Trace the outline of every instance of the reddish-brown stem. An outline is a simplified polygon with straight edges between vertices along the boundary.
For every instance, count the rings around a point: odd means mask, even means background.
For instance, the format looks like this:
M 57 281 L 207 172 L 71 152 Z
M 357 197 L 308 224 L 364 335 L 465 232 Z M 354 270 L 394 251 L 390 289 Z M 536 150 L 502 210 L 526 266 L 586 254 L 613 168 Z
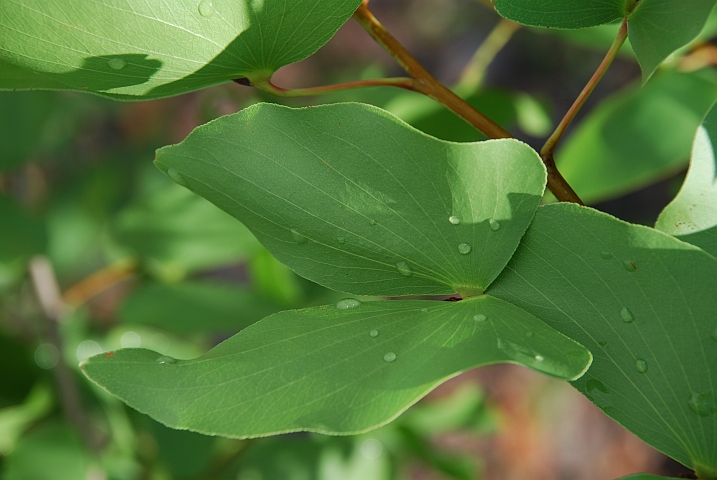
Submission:
M 627 19 L 624 19 L 616 37 L 610 49 L 601 63 L 574 103 L 565 115 L 551 136 L 550 136 L 541 150 L 541 156 L 546 164 L 555 164 L 554 159 L 554 155 L 555 149 L 578 112 L 592 93 L 616 57 L 627 37 L 628 31 Z M 578 196 L 570 188 L 570 192 L 563 192 L 574 195 L 575 203 L 581 203 Z M 569 186 L 560 176 L 560 179 L 554 179 L 555 182 Z M 560 174 L 555 170 L 558 175 Z
M 411 78 L 402 77 L 398 78 L 387 78 L 362 80 L 324 86 L 294 89 L 288 89 L 277 86 L 272 83 L 270 79 L 260 80 L 255 80 L 252 84 L 261 90 L 276 96 L 285 97 L 297 97 L 317 95 L 361 88 L 384 86 L 391 86 L 410 90 L 414 90 L 415 81 Z
M 426 95 L 442 104 L 490 138 L 511 138 L 512 135 L 473 107 L 435 79 L 380 23 L 369 10 L 365 1 L 354 14 L 354 18 L 387 52 L 391 54 L 402 67 L 415 81 L 414 90 Z
M 137 269 L 137 262 L 128 258 L 112 264 L 90 275 L 71 287 L 64 293 L 63 298 L 64 303 L 70 306 L 75 307 L 80 306 L 98 294 L 127 279 L 134 275 Z

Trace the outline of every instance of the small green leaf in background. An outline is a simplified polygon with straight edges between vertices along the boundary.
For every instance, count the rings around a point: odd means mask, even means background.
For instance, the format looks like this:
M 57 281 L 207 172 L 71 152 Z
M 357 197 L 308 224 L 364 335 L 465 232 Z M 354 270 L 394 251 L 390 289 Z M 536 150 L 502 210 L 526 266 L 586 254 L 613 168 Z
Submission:
M 53 406 L 53 401 L 52 392 L 49 386 L 43 383 L 37 383 L 27 396 L 22 404 L 0 409 L 0 456 L 11 453 L 21 434 L 35 422 L 50 413 Z
M 693 469 L 717 474 L 717 368 L 717 260 L 699 249 L 651 228 L 628 224 L 589 208 L 563 203 L 541 207 L 511 262 L 489 290 L 490 294 L 511 302 L 536 316 L 557 330 L 586 346 L 594 355 L 594 361 L 588 373 L 572 384 L 612 418 L 654 447 Z
M 385 301 L 361 303 L 357 300 L 345 300 L 333 305 L 278 313 L 252 325 L 195 360 L 178 361 L 144 349 L 120 349 L 111 357 L 99 355 L 83 361 L 82 369 L 89 378 L 134 408 L 171 427 L 231 437 L 250 437 L 304 430 L 338 434 L 358 433 L 386 424 L 443 381 L 469 368 L 500 362 L 517 363 L 560 379 L 573 379 L 582 375 L 591 363 L 591 354 L 582 346 L 559 334 L 534 317 L 507 303 L 488 295 L 458 302 L 414 301 Z
M 159 8 L 140 0 L 128 0 L 119 5 L 109 1 L 65 0 L 51 4 L 41 0 L 20 2 L 2 2 L 0 8 L 0 89 L 50 89 L 98 92 L 121 98 L 154 98 L 179 94 L 238 78 L 270 73 L 285 65 L 306 58 L 329 40 L 360 4 L 360 0 L 296 0 L 287 3 L 281 0 L 250 1 L 174 0 L 169 8 Z
M 150 283 L 139 287 L 124 301 L 118 313 L 119 319 L 126 324 L 140 324 L 156 326 L 166 330 L 182 334 L 193 332 L 226 332 L 233 333 L 281 309 L 278 305 L 261 299 L 247 289 L 236 286 L 207 281 L 188 281 L 174 284 Z
M 6 459 L 2 479 L 7 480 L 75 480 L 87 478 L 89 464 L 87 456 L 76 433 L 67 426 L 59 424 L 53 424 L 34 431 L 21 438 L 13 451 Z
M 687 242 L 698 246 L 714 256 L 717 256 L 717 158 L 715 154 L 717 143 L 717 109 L 713 108 L 707 116 L 703 124 L 699 129 L 694 143 L 690 168 L 681 190 L 675 199 L 665 209 L 661 214 L 656 224 L 656 228 Z
M 0 263 L 10 263 L 27 256 L 44 252 L 47 242 L 47 236 L 43 222 L 8 198 L 0 195 L 0 220 L 3 232 L 0 236 Z
M 247 259 L 261 248 L 251 233 L 241 224 L 203 199 L 171 184 L 167 184 L 120 212 L 112 228 L 113 236 L 116 242 L 131 249 L 133 253 L 159 271 L 178 272 L 166 275 L 171 280 L 182 277 L 189 271 L 211 267 Z
M 271 253 L 299 274 L 331 289 L 366 295 L 412 295 L 449 294 L 457 291 L 470 296 L 483 291 L 505 266 L 531 220 L 545 186 L 545 170 L 536 152 L 517 140 L 500 140 L 469 144 L 448 143 L 420 133 L 383 110 L 363 104 L 335 104 L 302 110 L 262 103 L 197 128 L 183 143 L 158 150 L 156 163 L 170 178 L 208 199 L 246 224 Z
M 496 9 L 499 14 L 509 19 L 526 25 L 551 28 L 568 29 L 577 29 L 610 23 L 621 18 L 628 18 L 629 39 L 642 70 L 643 82 L 647 81 L 654 73 L 662 62 L 674 52 L 696 39 L 704 28 L 717 0 L 624 0 L 559 0 L 546 2 L 541 0 L 495 0 Z
M 657 76 L 643 88 L 634 87 L 603 102 L 577 127 L 557 154 L 558 167 L 563 175 L 585 202 L 594 203 L 631 192 L 677 172 L 687 164 L 695 131 L 717 97 L 717 78 L 699 72 L 688 74 L 667 72 Z

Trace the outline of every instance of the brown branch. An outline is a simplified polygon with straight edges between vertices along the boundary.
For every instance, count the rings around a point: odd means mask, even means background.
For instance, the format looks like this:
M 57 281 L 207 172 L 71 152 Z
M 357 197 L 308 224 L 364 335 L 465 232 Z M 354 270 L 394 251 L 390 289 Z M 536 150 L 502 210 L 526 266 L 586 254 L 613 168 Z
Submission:
M 294 89 L 288 89 L 277 86 L 272 83 L 270 79 L 255 80 L 252 85 L 270 94 L 281 97 L 299 97 L 317 95 L 362 88 L 384 86 L 391 86 L 410 90 L 414 90 L 415 81 L 411 78 L 400 77 L 396 78 L 368 79 L 324 86 Z
M 64 303 L 70 306 L 76 307 L 81 305 L 97 295 L 134 275 L 137 269 L 137 261 L 130 259 L 125 259 L 110 265 L 90 275 L 68 289 L 63 296 Z

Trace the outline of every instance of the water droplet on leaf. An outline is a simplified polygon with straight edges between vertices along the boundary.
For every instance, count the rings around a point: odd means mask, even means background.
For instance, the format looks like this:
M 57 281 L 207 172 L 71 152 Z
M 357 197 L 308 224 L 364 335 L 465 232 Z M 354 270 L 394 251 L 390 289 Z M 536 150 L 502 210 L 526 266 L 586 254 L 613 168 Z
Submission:
M 372 219 L 369 222 L 369 223 L 371 226 L 375 226 L 377 224 L 376 220 Z
M 471 252 L 472 248 L 473 247 L 469 244 L 465 243 L 460 243 L 458 246 L 458 250 L 460 254 L 465 255 L 469 254 Z
M 613 256 L 613 254 L 611 252 L 607 251 L 603 251 L 602 250 L 601 255 L 602 258 L 607 260 L 612 258 Z
M 389 363 L 395 361 L 396 359 L 397 358 L 395 353 L 393 352 L 387 352 L 383 357 L 383 359 L 384 361 Z
M 588 393 L 590 393 L 596 390 L 606 394 L 609 393 L 607 389 L 604 384 L 600 381 L 595 379 L 592 379 L 587 382 L 586 387 Z
M 634 320 L 634 316 L 632 312 L 626 307 L 625 307 L 621 310 L 620 315 L 622 319 L 624 323 L 632 323 Z
M 337 242 L 340 244 L 345 244 L 346 242 L 346 241 L 345 237 L 337 237 Z
M 169 168 L 166 173 L 169 178 L 173 181 L 179 185 L 186 187 L 187 187 L 187 183 L 185 179 L 179 172 L 172 168 Z
M 215 10 L 214 2 L 211 0 L 203 0 L 199 5 L 198 9 L 200 14 L 204 17 L 209 17 L 214 14 Z
M 531 331 L 526 331 L 525 336 L 528 338 L 532 338 L 534 335 L 535 334 Z
M 648 368 L 647 363 L 644 359 L 640 358 L 638 358 L 635 363 L 637 368 L 638 372 L 642 373 L 646 373 L 646 372 Z
M 397 262 L 396 266 L 400 274 L 405 277 L 409 277 L 413 275 L 413 271 L 411 267 L 405 262 Z
M 111 59 L 107 62 L 109 67 L 114 70 L 120 70 L 126 67 L 127 63 L 127 61 L 122 58 L 116 57 Z
M 631 272 L 635 272 L 637 269 L 636 264 L 635 266 L 634 262 L 627 260 L 626 259 L 623 263 L 623 265 L 627 271 Z
M 293 240 L 298 244 L 305 244 L 308 242 L 308 238 L 296 230 L 295 229 L 291 229 L 291 235 Z
M 544 357 L 540 355 L 536 355 L 534 358 L 538 361 L 540 362 L 544 361 Z
M 482 314 L 477 314 L 472 318 L 477 322 L 483 322 L 487 321 L 488 317 L 486 315 Z
M 424 313 L 428 312 L 428 308 L 422 308 L 419 310 L 423 313 Z
M 717 412 L 717 405 L 711 393 L 692 393 L 688 401 L 688 405 L 691 411 L 697 415 L 702 417 L 706 417 L 716 412 Z
M 336 304 L 336 308 L 340 310 L 344 310 L 353 309 L 358 307 L 362 304 L 359 300 L 351 298 L 346 298 L 348 299 L 343 299 Z
M 450 216 L 449 218 L 449 222 L 454 225 L 457 225 L 461 223 L 461 219 L 459 217 L 455 216 Z
M 522 345 L 498 338 L 497 343 L 498 348 L 506 354 L 511 359 L 518 363 L 543 373 L 561 378 L 568 378 L 575 374 L 574 368 L 568 363 L 563 363 L 550 358 L 546 358 L 536 352 L 531 348 L 525 345 Z
M 171 357 L 165 356 L 160 356 L 154 361 L 158 364 L 162 365 L 171 364 L 175 364 L 177 360 Z
M 600 347 L 604 347 L 606 346 L 608 342 L 606 341 L 599 341 L 598 344 Z
M 374 329 L 369 332 L 370 337 L 374 338 L 378 336 L 379 333 L 378 330 Z
M 490 219 L 489 221 L 489 225 L 492 231 L 498 231 L 501 227 L 501 226 L 500 222 L 494 219 Z

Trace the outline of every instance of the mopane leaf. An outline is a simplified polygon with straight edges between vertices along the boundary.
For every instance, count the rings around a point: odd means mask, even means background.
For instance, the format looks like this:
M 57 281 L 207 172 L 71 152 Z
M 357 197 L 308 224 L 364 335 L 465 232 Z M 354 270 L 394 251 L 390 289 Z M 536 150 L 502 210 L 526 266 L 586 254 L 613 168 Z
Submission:
M 151 283 L 140 287 L 127 298 L 120 308 L 118 315 L 123 322 L 129 324 L 134 323 L 157 326 L 177 333 L 200 332 L 228 332 L 233 333 L 281 309 L 276 303 L 265 301 L 243 288 L 214 282 L 202 281 L 189 281 L 176 284 Z
M 697 38 L 704 27 L 717 0 L 624 0 L 495 0 L 496 9 L 502 16 L 523 24 L 542 27 L 568 29 L 576 29 L 606 24 L 621 18 L 628 18 L 628 29 L 629 39 L 642 70 L 644 82 L 648 80 L 659 66 L 669 55 Z
M 154 98 L 178 94 L 241 77 L 265 76 L 279 68 L 307 57 L 328 41 L 360 4 L 360 0 L 266 0 L 262 1 L 240 0 L 175 0 L 168 4 L 133 0 L 66 0 L 55 2 L 30 0 L 26 1 L 4 1 L 0 5 L 0 89 L 51 89 L 88 91 L 128 98 Z
M 717 256 L 717 160 L 715 154 L 715 147 L 717 143 L 717 109 L 713 108 L 698 131 L 693 148 L 691 164 L 683 186 L 677 197 L 667 206 L 658 219 L 656 228 L 700 247 L 714 256 Z
M 304 430 L 326 433 L 358 433 L 381 425 L 391 420 L 444 380 L 470 368 L 500 362 L 517 363 L 557 378 L 572 379 L 579 377 L 589 366 L 592 356 L 585 348 L 556 332 L 534 317 L 504 301 L 486 295 L 459 302 L 414 301 L 383 301 L 362 303 L 353 299 L 344 300 L 334 305 L 277 313 L 249 327 L 196 360 L 176 361 L 145 349 L 126 349 L 90 358 L 81 365 L 87 376 L 134 408 L 169 426 L 232 437 L 249 437 Z
M 649 474 L 635 474 L 624 477 L 622 477 L 618 480 L 679 480 L 678 478 L 672 477 L 665 477 Z
M 448 143 L 420 133 L 385 111 L 363 104 L 339 104 L 303 109 L 261 104 L 199 127 L 180 144 L 158 150 L 156 163 L 169 177 L 209 200 L 242 221 L 277 258 L 304 277 L 335 290 L 368 295 L 417 295 L 461 293 L 466 297 L 482 292 L 505 266 L 531 220 L 545 186 L 545 170 L 537 154 L 525 144 L 511 139 L 468 144 Z
M 608 415 L 650 444 L 684 464 L 705 472 L 717 473 L 717 368 L 717 260 L 699 249 L 656 230 L 626 223 L 588 208 L 564 204 L 541 206 L 510 264 L 490 289 L 489 293 L 514 303 L 590 349 L 595 357 L 590 372 L 573 384 Z
M 569 138 L 565 145 L 558 152 L 558 166 L 566 179 L 586 202 L 596 202 L 628 193 L 681 170 L 687 162 L 695 131 L 717 97 L 717 79 L 700 73 L 684 74 L 670 72 L 658 76 L 642 88 L 633 88 L 604 102 L 593 111 Z

